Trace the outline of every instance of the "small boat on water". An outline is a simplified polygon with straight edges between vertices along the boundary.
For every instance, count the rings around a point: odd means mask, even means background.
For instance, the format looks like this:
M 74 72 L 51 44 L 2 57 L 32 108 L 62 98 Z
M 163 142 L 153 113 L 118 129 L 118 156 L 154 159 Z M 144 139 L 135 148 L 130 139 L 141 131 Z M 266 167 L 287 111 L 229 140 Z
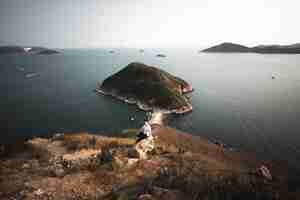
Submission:
M 31 78 L 39 76 L 41 74 L 35 73 L 29 73 L 24 76 L 27 78 Z
M 26 47 L 28 48 L 24 48 L 24 51 L 28 52 L 33 49 L 30 47 Z
M 25 68 L 23 67 L 17 66 L 16 69 L 20 71 L 25 71 Z
M 101 90 L 97 88 L 93 90 L 97 93 L 104 94 L 105 96 L 105 93 Z

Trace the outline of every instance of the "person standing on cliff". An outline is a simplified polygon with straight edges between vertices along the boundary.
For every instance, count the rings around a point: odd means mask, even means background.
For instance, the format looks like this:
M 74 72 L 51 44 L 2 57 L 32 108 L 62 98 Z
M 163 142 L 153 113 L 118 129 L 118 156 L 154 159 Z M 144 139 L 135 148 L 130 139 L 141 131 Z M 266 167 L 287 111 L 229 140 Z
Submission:
M 135 148 L 139 155 L 139 158 L 142 159 L 147 159 L 147 152 L 149 152 L 153 150 L 154 148 L 154 139 L 152 134 L 152 130 L 151 126 L 147 120 L 145 120 L 145 123 L 137 135 L 138 139 L 137 137 Z

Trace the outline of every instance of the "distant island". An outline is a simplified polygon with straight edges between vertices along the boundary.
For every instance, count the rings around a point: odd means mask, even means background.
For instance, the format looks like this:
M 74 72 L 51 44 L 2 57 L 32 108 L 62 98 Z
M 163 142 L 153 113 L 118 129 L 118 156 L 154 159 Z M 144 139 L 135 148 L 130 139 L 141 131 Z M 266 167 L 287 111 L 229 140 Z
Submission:
M 250 48 L 247 47 L 242 45 L 231 43 L 222 43 L 222 44 L 211 47 L 204 50 L 201 51 L 203 52 L 250 52 Z
M 166 57 L 166 55 L 164 54 L 158 54 L 155 56 L 160 57 Z
M 39 55 L 44 54 L 42 55 L 55 54 L 60 53 L 60 52 L 55 50 L 44 47 L 39 47 L 35 46 L 31 47 L 15 46 L 0 46 L 0 55 L 18 54 L 37 54 Z
M 26 48 L 29 49 L 27 51 L 31 53 L 35 53 L 43 51 L 48 50 L 48 48 L 37 46 L 33 46 L 35 47 L 30 47 Z
M 22 53 L 26 53 L 26 50 L 25 52 L 24 48 L 17 46 L 1 46 L 0 49 L 0 55 L 5 54 L 13 54 Z
M 192 106 L 185 94 L 193 90 L 190 84 L 180 78 L 174 76 L 158 68 L 139 63 L 131 63 L 120 71 L 104 80 L 102 84 L 97 89 L 98 92 L 112 96 L 131 104 L 137 104 L 140 109 L 145 110 L 154 110 L 156 109 L 161 110 L 166 113 L 184 113 L 192 110 Z
M 300 54 L 300 43 L 295 44 L 291 45 L 261 45 L 253 47 L 249 47 L 245 46 L 239 44 L 229 43 L 226 42 L 203 50 L 200 52 L 219 53 L 260 53 L 279 54 Z
M 47 49 L 45 50 L 43 50 L 37 53 L 37 54 L 41 55 L 45 55 L 56 54 L 61 53 L 55 50 Z

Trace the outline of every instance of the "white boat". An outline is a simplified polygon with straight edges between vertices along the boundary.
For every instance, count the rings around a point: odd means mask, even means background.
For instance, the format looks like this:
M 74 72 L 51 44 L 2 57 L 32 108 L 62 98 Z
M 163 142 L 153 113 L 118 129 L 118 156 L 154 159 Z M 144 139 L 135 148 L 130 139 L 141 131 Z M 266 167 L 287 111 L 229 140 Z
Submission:
M 33 48 L 24 48 L 24 51 L 28 52 L 29 51 Z
M 27 78 L 31 78 L 41 75 L 37 73 L 28 73 L 30 74 L 26 74 L 25 77 Z

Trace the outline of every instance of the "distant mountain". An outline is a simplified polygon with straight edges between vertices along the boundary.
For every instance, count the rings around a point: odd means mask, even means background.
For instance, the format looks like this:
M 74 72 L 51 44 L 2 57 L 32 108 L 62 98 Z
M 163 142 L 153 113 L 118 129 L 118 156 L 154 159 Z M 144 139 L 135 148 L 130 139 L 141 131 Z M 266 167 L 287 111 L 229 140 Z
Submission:
M 26 52 L 23 47 L 17 46 L 1 46 L 0 49 L 0 55 L 7 54 L 13 54 L 22 53 L 26 53 Z
M 203 50 L 203 52 L 250 52 L 250 48 L 247 47 L 242 45 L 231 43 L 222 43 L 222 44 L 211 47 L 207 49 Z
M 289 45 L 261 45 L 250 48 L 246 46 L 241 45 L 232 43 L 222 43 L 222 44 L 211 47 L 207 49 L 202 50 L 202 52 L 218 52 L 222 53 L 226 52 L 231 53 L 243 53 L 247 52 L 258 53 L 265 53 L 292 54 L 300 54 L 300 43 Z

